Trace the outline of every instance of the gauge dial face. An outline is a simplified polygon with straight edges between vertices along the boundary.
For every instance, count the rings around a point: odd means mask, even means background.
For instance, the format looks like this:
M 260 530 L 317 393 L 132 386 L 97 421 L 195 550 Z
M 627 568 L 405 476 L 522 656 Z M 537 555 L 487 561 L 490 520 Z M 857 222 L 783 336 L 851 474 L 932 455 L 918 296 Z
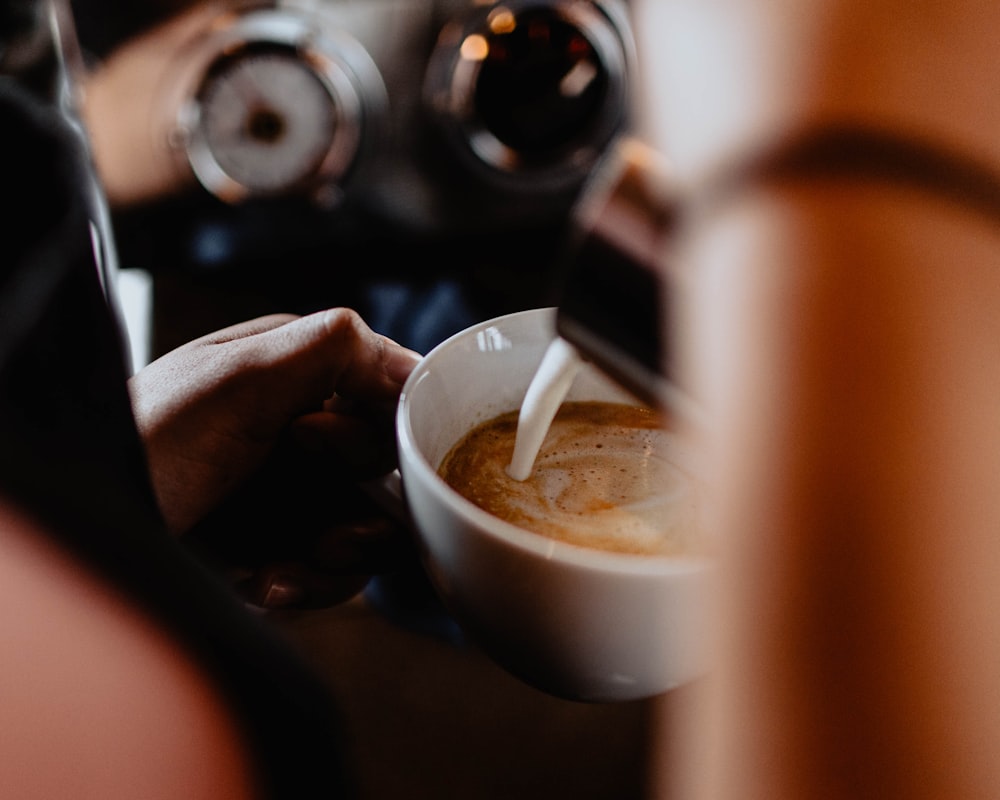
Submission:
M 217 169 L 250 193 L 277 193 L 302 183 L 318 172 L 333 143 L 337 124 L 337 106 L 326 84 L 307 62 L 298 57 L 292 49 L 277 49 L 243 52 L 220 61 L 209 73 L 200 93 L 199 133 Z

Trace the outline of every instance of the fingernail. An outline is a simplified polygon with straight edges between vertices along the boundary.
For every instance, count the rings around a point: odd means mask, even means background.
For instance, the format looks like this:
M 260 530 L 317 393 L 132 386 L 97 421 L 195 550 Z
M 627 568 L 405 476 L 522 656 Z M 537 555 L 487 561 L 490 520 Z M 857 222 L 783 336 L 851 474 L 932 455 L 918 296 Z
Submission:
M 272 579 L 268 584 L 260 604 L 263 608 L 283 608 L 299 603 L 305 598 L 306 594 L 302 587 L 298 584 L 279 579 Z

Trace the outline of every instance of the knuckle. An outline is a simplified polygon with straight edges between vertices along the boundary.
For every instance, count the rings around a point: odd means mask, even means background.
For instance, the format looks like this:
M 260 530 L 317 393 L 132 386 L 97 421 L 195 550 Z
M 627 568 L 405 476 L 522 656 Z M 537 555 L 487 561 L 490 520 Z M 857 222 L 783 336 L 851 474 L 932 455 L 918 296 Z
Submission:
M 325 333 L 338 339 L 357 338 L 363 323 L 359 315 L 355 310 L 343 307 L 326 310 L 322 316 L 322 323 Z

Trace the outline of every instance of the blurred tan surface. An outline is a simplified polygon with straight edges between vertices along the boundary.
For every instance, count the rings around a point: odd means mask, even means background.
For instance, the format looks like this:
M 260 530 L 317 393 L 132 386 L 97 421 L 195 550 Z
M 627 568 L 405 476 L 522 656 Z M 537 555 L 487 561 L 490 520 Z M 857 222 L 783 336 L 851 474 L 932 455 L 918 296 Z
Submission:
M 502 671 L 473 646 L 403 627 L 385 617 L 362 597 L 332 609 L 275 613 L 273 619 L 328 681 L 345 718 L 350 759 L 365 799 L 473 798 L 477 800 L 551 798 L 624 800 L 647 797 L 648 732 L 654 700 L 615 704 L 590 704 L 561 700 L 539 692 Z

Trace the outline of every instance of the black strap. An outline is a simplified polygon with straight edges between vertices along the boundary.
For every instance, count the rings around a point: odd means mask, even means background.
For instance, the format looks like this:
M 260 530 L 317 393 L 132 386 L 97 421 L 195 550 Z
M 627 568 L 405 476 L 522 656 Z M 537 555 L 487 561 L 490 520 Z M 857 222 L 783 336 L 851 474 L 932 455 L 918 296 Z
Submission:
M 770 148 L 723 170 L 701 195 L 693 206 L 701 211 L 725 203 L 755 184 L 788 179 L 831 179 L 875 182 L 911 188 L 962 207 L 1000 226 L 1000 171 L 975 157 L 926 138 L 862 124 L 842 123 L 810 129 L 775 147 Z

